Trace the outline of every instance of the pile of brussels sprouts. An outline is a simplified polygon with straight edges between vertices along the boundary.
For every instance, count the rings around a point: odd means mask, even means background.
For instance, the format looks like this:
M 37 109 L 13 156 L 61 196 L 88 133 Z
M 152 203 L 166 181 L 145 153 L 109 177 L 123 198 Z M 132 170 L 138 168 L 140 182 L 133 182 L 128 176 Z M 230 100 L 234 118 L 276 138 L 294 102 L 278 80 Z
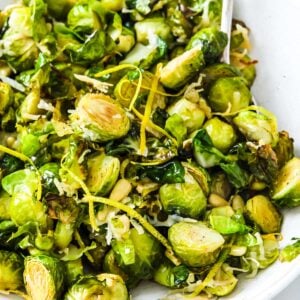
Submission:
M 249 42 L 247 27 L 240 21 L 233 21 L 231 41 L 231 65 L 219 61 L 228 40 L 227 35 L 220 31 L 222 0 L 59 0 L 25 0 L 1 10 L 0 16 L 0 292 L 17 294 L 34 300 L 51 299 L 96 299 L 129 300 L 131 290 L 144 280 L 151 280 L 170 289 L 173 298 L 172 289 L 183 298 L 200 295 L 210 298 L 227 295 L 233 291 L 241 273 L 253 278 L 259 270 L 268 267 L 280 256 L 279 242 L 282 219 L 281 208 L 300 206 L 300 159 L 294 156 L 292 139 L 286 131 L 278 131 L 275 115 L 263 108 L 253 105 L 250 89 L 255 77 L 255 61 L 248 56 Z M 300 243 L 286 249 L 282 259 L 291 260 L 300 250 Z

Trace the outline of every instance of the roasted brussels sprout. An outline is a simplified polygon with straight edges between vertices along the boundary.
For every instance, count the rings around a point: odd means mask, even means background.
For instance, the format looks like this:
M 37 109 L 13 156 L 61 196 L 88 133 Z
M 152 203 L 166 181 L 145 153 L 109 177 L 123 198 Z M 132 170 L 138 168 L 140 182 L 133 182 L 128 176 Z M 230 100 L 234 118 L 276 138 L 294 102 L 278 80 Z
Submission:
M 24 284 L 23 283 L 23 277 L 24 263 L 22 257 L 16 253 L 3 250 L 0 250 L 0 291 L 15 291 L 22 288 Z
M 294 157 L 285 164 L 279 172 L 278 178 L 276 180 L 274 187 L 272 198 L 275 202 L 282 206 L 287 206 L 291 207 L 300 205 L 300 160 L 298 157 Z
M 30 221 L 37 222 L 40 226 L 45 227 L 47 226 L 47 220 L 46 209 L 43 203 L 35 199 L 35 195 L 37 188 L 37 174 L 29 169 L 25 169 L 17 171 L 6 176 L 2 180 L 2 187 L 11 197 L 9 205 L 9 213 L 13 221 L 18 225 L 22 225 Z
M 141 43 L 137 43 L 134 47 L 126 56 L 120 63 L 123 64 L 132 64 L 138 66 L 143 69 L 147 70 L 151 67 L 166 55 L 167 50 L 167 46 L 166 42 L 157 36 L 152 36 L 152 37 L 147 45 Z
M 169 228 L 168 235 L 169 240 L 176 254 L 187 266 L 194 267 L 199 267 L 211 264 L 211 263 L 215 262 L 222 245 L 224 244 L 224 238 L 216 231 L 207 227 L 204 223 L 200 222 L 190 223 L 184 222 L 180 222 L 173 225 Z
M 166 41 L 172 41 L 171 29 L 169 25 L 167 23 L 165 18 L 161 17 L 154 17 L 150 18 L 147 18 L 141 21 L 135 23 L 134 27 L 136 33 L 137 41 L 141 43 L 146 44 L 149 42 L 153 35 L 159 36 L 162 39 Z
M 94 30 L 101 29 L 101 24 L 99 19 L 96 13 L 93 11 L 91 6 L 87 4 L 83 3 L 78 3 L 73 6 L 68 13 L 67 18 L 67 24 L 69 28 L 80 34 L 91 34 Z
M 192 36 L 186 48 L 188 50 L 197 47 L 201 48 L 206 63 L 209 64 L 213 63 L 222 53 L 228 41 L 227 35 L 223 32 L 220 31 L 214 27 L 208 27 L 201 30 Z
M 184 265 L 175 266 L 170 263 L 171 262 L 165 261 L 155 270 L 154 275 L 154 281 L 164 286 L 172 288 L 179 287 L 181 287 L 185 285 L 187 280 L 190 273 L 189 269 Z
M 204 213 L 206 207 L 207 201 L 206 197 L 202 189 L 198 183 L 191 174 L 186 174 L 184 178 L 185 182 L 183 183 L 168 184 L 162 185 L 159 191 L 159 198 L 164 210 L 168 213 L 175 213 L 179 215 L 193 218 L 197 218 Z
M 246 84 L 244 79 L 241 77 L 228 77 L 226 78 L 221 78 L 215 81 L 211 86 L 209 90 L 208 97 L 209 104 L 214 111 L 219 112 L 224 112 L 228 110 L 231 112 L 235 112 L 247 107 L 251 100 L 251 94 Z
M 134 286 L 142 279 L 149 279 L 153 277 L 153 272 L 156 268 L 156 266 L 160 263 L 161 257 L 161 246 L 159 242 L 153 237 L 146 232 L 140 233 L 135 229 L 131 229 L 129 233 L 128 237 L 122 240 L 112 240 L 112 247 L 115 257 L 117 264 L 122 271 L 129 275 L 126 282 L 130 286 Z M 108 265 L 109 269 L 111 267 Z
M 87 94 L 80 98 L 76 110 L 70 117 L 72 122 L 72 126 L 86 139 L 96 142 L 103 142 L 119 138 L 125 135 L 129 131 L 130 122 L 124 110 L 109 97 L 102 94 Z
M 60 260 L 56 258 L 50 256 L 42 255 L 36 256 L 27 256 L 25 259 L 24 280 L 27 293 L 33 300 L 52 299 L 59 299 L 63 291 L 64 285 L 64 268 Z
M 233 120 L 234 123 L 243 134 L 251 141 L 255 141 L 261 144 L 270 144 L 274 146 L 278 143 L 278 136 L 277 123 L 274 118 L 268 115 L 257 112 L 251 111 L 241 111 Z
M 282 216 L 271 202 L 266 196 L 260 195 L 256 195 L 248 200 L 245 207 L 249 218 L 253 221 L 261 228 L 262 232 L 267 233 L 275 233 L 280 231 L 281 222 L 282 220 Z
M 211 139 L 213 144 L 216 148 L 224 153 L 226 153 L 234 144 L 237 138 L 237 136 L 233 127 L 229 124 L 223 121 L 217 117 L 215 117 L 210 119 L 203 125 Z
M 128 294 L 127 289 L 121 277 L 117 275 L 104 273 L 96 276 L 84 276 L 79 279 L 75 284 L 71 286 L 65 295 L 64 300 L 75 300 L 80 299 L 85 300 L 97 298 L 105 300 L 128 300 Z
M 202 126 L 203 123 L 205 118 L 205 114 L 203 110 L 201 108 L 199 104 L 195 103 L 192 102 L 184 98 L 181 98 L 181 99 L 177 101 L 167 108 L 167 111 L 170 116 L 172 116 L 176 113 L 183 121 L 183 127 L 187 129 L 187 133 L 190 133 L 198 129 Z
M 120 169 L 120 162 L 118 158 L 111 156 L 107 156 L 103 153 L 97 153 L 89 158 L 87 163 L 88 167 L 87 185 L 90 191 L 95 194 L 103 196 L 107 195 L 111 190 L 115 184 L 118 178 Z
M 167 63 L 163 68 L 161 72 L 161 76 L 160 81 L 164 86 L 171 89 L 175 89 L 183 86 L 203 68 L 205 63 L 202 51 L 199 47 L 195 47 L 186 51 L 182 54 L 176 57 Z

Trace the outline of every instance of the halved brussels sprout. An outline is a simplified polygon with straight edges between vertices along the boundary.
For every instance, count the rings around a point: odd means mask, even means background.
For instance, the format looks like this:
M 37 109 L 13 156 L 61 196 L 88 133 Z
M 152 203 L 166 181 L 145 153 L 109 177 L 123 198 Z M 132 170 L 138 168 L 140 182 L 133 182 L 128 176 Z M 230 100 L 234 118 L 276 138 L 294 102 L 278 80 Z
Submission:
M 205 128 L 207 132 L 210 137 L 213 144 L 216 148 L 224 153 L 226 153 L 234 144 L 237 138 L 237 136 L 235 132 L 233 127 L 229 124 L 223 121 L 217 117 L 213 117 L 204 123 L 203 128 Z
M 130 230 L 128 237 L 121 240 L 112 240 L 112 248 L 115 256 L 115 260 L 119 268 L 128 275 L 126 282 L 127 285 L 131 286 L 135 286 L 140 280 L 144 279 L 148 279 L 152 278 L 153 273 L 157 266 L 160 262 L 162 254 L 161 244 L 151 235 L 146 232 L 140 233 L 134 228 Z M 114 270 L 118 270 L 117 269 L 113 267 Z M 107 266 L 111 269 L 111 266 Z
M 182 54 L 176 57 L 167 63 L 163 68 L 161 72 L 161 76 L 160 81 L 164 86 L 171 89 L 175 89 L 183 86 L 192 78 L 204 67 L 205 63 L 202 51 L 199 47 L 195 47 L 186 51 Z
M 207 202 L 207 199 L 202 189 L 198 183 L 191 174 L 186 174 L 184 178 L 185 182 L 184 183 L 166 184 L 162 185 L 159 191 L 159 197 L 163 207 L 163 210 L 169 213 L 175 213 L 179 215 L 194 218 L 198 218 L 205 210 Z
M 138 66 L 143 69 L 148 69 L 166 55 L 167 51 L 167 45 L 165 41 L 156 36 L 153 36 L 150 41 L 149 44 L 145 45 L 141 43 L 137 43 L 134 47 L 126 56 L 119 64 L 132 64 Z
M 169 240 L 177 256 L 187 265 L 191 267 L 199 267 L 211 264 L 216 260 L 218 255 L 221 248 L 224 243 L 224 238 L 216 231 L 207 227 L 204 223 L 200 222 L 190 223 L 184 222 L 180 222 L 173 225 L 169 228 L 168 235 Z
M 280 232 L 280 229 L 282 218 L 281 214 L 279 212 L 267 197 L 262 195 L 256 195 L 248 200 L 246 204 L 246 211 L 250 219 L 256 223 L 261 229 L 265 233 L 273 233 Z
M 64 268 L 61 261 L 58 259 L 50 256 L 44 255 L 40 255 L 36 256 L 27 256 L 25 259 L 24 279 L 26 290 L 28 294 L 32 300 L 52 300 L 59 299 L 63 291 L 64 283 Z
M 89 5 L 85 3 L 78 3 L 73 6 L 70 10 L 67 16 L 67 23 L 68 27 L 69 27 L 76 32 L 84 34 L 90 34 L 94 31 L 101 28 L 102 27 L 99 19 L 97 15 L 92 9 L 91 5 Z
M 9 62 L 12 67 L 16 70 L 20 71 L 29 69 L 33 67 L 34 63 L 38 56 L 38 49 L 36 43 L 33 38 L 34 26 L 34 21 L 32 17 L 32 10 L 30 7 L 22 6 L 15 6 L 11 11 L 8 21 L 8 27 L 3 36 L 2 35 L 2 40 L 6 42 L 2 44 L 2 54 Z M 41 23 L 41 28 L 45 25 Z
M 251 141 L 255 141 L 261 144 L 270 144 L 275 146 L 278 141 L 278 133 L 277 124 L 275 120 L 264 114 L 252 111 L 241 111 L 233 120 L 234 123 L 243 134 Z
M 176 114 L 180 117 L 181 117 L 184 123 L 184 127 L 187 128 L 187 132 L 190 133 L 200 128 L 202 125 L 204 121 L 205 117 L 205 113 L 201 108 L 199 104 L 195 103 L 192 102 L 184 98 L 181 98 L 181 99 L 177 101 L 170 106 L 168 107 L 167 111 L 170 116 L 172 116 Z
M 184 286 L 188 277 L 190 273 L 189 269 L 184 265 L 175 266 L 173 265 L 168 261 L 164 261 L 155 271 L 153 280 L 161 285 L 172 288 L 178 287 L 177 288 Z
M 226 33 L 220 31 L 215 27 L 210 27 L 202 29 L 192 36 L 186 48 L 188 50 L 197 47 L 201 48 L 204 55 L 205 63 L 209 64 L 213 62 L 220 56 L 224 49 L 228 41 Z
M 108 96 L 101 94 L 87 94 L 80 98 L 75 112 L 70 117 L 73 127 L 85 138 L 94 142 L 103 142 L 119 138 L 127 134 L 130 126 L 130 122 L 124 110 Z
M 0 250 L 0 291 L 15 291 L 23 287 L 23 274 L 24 264 L 23 260 L 20 255 L 16 253 L 3 250 Z
M 153 35 L 157 35 L 158 36 L 162 39 L 166 41 L 170 41 L 172 40 L 171 29 L 169 25 L 167 23 L 165 18 L 161 17 L 151 17 L 135 23 L 134 27 L 136 32 L 137 41 L 141 43 L 146 44 L 149 42 Z
M 88 164 L 88 173 L 86 182 L 89 189 L 93 194 L 104 196 L 108 194 L 111 190 L 115 184 L 118 178 L 120 169 L 120 162 L 118 158 L 112 156 L 108 156 L 103 153 L 98 153 L 88 158 L 87 166 Z
M 286 163 L 283 167 L 279 172 L 278 177 L 275 183 L 272 197 L 276 202 L 283 206 L 296 206 L 300 205 L 300 158 L 294 157 Z
M 111 274 L 101 274 L 97 276 L 84 276 L 79 279 L 76 283 L 71 286 L 65 295 L 65 300 L 87 300 L 91 299 L 112 300 L 128 300 L 128 294 L 127 289 L 121 277 L 117 275 Z
M 16 224 L 21 225 L 31 221 L 36 222 L 43 227 L 47 227 L 47 221 L 46 208 L 41 201 L 37 201 L 35 197 L 35 193 L 37 189 L 37 173 L 28 169 L 19 170 L 6 176 L 2 179 L 2 187 L 11 197 L 9 204 L 9 213 L 12 219 Z
M 230 110 L 230 112 L 235 112 L 248 106 L 251 100 L 251 94 L 245 82 L 245 80 L 241 77 L 229 77 L 225 78 L 221 78 L 215 81 L 210 88 L 208 96 L 208 100 L 211 107 L 213 111 L 220 112 L 225 112 L 226 110 Z

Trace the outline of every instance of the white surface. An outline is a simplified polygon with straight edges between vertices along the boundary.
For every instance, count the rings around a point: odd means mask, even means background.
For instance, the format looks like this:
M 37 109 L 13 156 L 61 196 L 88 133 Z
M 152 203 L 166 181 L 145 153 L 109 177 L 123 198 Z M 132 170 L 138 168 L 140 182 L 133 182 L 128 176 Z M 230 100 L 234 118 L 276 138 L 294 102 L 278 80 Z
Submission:
M 258 102 L 274 112 L 278 119 L 279 128 L 287 130 L 295 138 L 296 152 L 300 156 L 300 120 L 299 116 L 300 110 L 300 80 L 299 76 L 300 64 L 300 0 L 235 0 L 235 16 L 245 21 L 252 31 L 251 39 L 253 43 L 252 56 L 259 60 L 258 68 L 258 74 L 253 91 Z M 300 258 L 290 263 L 277 263 L 261 273 L 253 280 L 245 281 L 241 283 L 235 293 L 227 298 L 233 300 L 286 300 L 300 300 Z M 291 237 L 300 237 L 300 208 L 286 212 L 283 226 L 283 233 L 284 239 L 281 246 L 289 242 Z M 162 294 L 151 285 L 140 287 L 134 295 L 134 300 L 156 300 Z M 10 1 L 0 0 L 1 7 Z M 9 299 L 5 297 L 0 296 L 0 299 Z

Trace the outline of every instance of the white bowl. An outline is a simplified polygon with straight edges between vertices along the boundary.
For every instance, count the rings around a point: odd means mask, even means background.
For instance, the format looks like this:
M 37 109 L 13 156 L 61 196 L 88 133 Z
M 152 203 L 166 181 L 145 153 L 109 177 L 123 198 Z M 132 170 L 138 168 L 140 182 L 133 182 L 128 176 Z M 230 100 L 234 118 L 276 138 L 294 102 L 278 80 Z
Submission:
M 253 92 L 258 103 L 269 109 L 277 116 L 280 129 L 288 131 L 295 140 L 296 154 L 300 156 L 300 88 L 299 74 L 300 68 L 300 0 L 238 0 L 235 4 L 235 17 L 244 21 L 251 29 L 251 40 L 253 45 L 252 56 L 260 61 L 257 66 L 258 74 L 253 88 Z M 238 300 L 268 300 L 275 296 L 297 278 L 299 283 L 300 267 L 300 257 L 289 263 L 283 263 L 277 262 L 267 269 L 260 272 L 258 276 L 253 279 L 240 281 L 236 291 L 225 299 Z M 282 231 L 284 239 L 281 243 L 281 247 L 289 243 L 292 237 L 300 237 L 300 208 L 284 211 L 284 219 Z M 133 300 L 155 300 L 164 295 L 166 290 L 152 283 L 144 283 L 133 292 Z M 294 284 L 294 293 L 283 292 L 280 297 L 276 297 L 277 300 L 288 299 L 294 300 L 300 297 Z M 1 0 L 0 7 L 12 2 L 8 0 Z M 9 296 L 0 296 L 0 299 L 9 299 Z

